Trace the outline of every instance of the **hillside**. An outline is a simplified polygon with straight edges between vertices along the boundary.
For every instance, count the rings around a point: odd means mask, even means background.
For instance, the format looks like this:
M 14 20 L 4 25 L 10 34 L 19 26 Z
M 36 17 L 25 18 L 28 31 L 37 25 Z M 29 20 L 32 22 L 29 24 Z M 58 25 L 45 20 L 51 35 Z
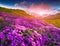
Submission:
M 1 9 L 0 12 L 0 46 L 49 46 L 47 45 L 52 46 L 60 46 L 60 28 L 58 28 L 53 25 L 49 24 L 43 20 L 35 18 L 30 15 L 26 14 L 25 12 L 20 10 L 16 10 L 10 9 L 0 8 Z
M 54 15 L 46 16 L 44 19 L 48 20 L 47 19 L 49 20 L 60 19 L 60 13 L 58 13 Z
M 43 19 L 50 24 L 52 24 L 59 28 L 60 28 L 60 13 L 56 13 L 58 14 L 48 16 Z
M 34 16 L 32 16 L 26 13 L 25 11 L 17 9 L 9 9 L 1 7 L 0 8 L 0 12 L 4 12 L 15 15 L 26 17 L 26 16 L 30 18 L 34 18 Z

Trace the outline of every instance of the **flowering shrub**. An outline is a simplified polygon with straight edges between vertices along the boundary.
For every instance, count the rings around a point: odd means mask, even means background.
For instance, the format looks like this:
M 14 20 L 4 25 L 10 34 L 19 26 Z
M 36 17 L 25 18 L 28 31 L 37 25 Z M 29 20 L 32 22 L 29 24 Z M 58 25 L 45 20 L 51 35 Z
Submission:
M 14 16 L 6 13 L 0 12 L 0 17 L 3 19 L 0 19 L 0 46 L 60 46 L 60 29 L 57 28 L 47 23 L 42 20 L 39 20 L 35 18 L 33 19 L 22 17 Z

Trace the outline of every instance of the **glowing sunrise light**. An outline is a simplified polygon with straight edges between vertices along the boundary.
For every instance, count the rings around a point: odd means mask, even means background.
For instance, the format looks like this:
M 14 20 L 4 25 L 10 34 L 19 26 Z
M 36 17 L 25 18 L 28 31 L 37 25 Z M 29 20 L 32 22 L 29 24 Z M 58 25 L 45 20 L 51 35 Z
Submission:
M 52 7 L 49 5 L 42 3 L 38 5 L 33 4 L 29 7 L 24 10 L 29 14 L 37 17 L 41 16 L 44 17 L 50 15 L 52 15 L 57 13 L 59 12 L 55 9 L 54 11 L 53 7 Z
M 44 16 L 46 14 L 47 15 L 51 14 L 49 15 L 53 14 L 53 11 L 37 11 L 36 13 L 40 15 L 40 16 Z
M 49 15 L 53 15 L 59 12 L 56 10 L 50 9 L 52 10 L 41 10 L 33 9 L 35 10 L 31 9 L 32 10 L 28 9 L 30 10 L 25 10 L 27 13 L 36 17 L 42 16 L 40 17 L 45 17 Z
M 35 12 L 41 16 L 43 16 L 45 14 L 49 14 L 49 12 L 41 11 L 37 12 Z
M 27 13 L 36 17 L 42 16 L 43 17 L 50 15 L 52 15 L 58 13 L 58 12 L 55 8 L 55 10 L 51 7 L 43 3 L 38 5 L 32 4 L 31 6 L 27 7 L 22 7 L 18 5 L 20 4 L 15 4 L 14 7 L 10 6 L 12 7 L 8 6 L 7 6 L 0 4 L 0 7 L 2 7 L 10 9 L 18 9 L 23 10 Z

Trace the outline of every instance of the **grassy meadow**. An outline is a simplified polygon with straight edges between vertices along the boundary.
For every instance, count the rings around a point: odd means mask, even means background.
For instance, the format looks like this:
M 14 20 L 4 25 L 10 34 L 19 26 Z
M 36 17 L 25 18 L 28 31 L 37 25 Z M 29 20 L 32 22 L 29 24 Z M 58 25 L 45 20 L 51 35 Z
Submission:
M 60 28 L 60 19 L 56 19 L 54 20 L 44 20 L 47 22 L 54 25 L 59 28 Z

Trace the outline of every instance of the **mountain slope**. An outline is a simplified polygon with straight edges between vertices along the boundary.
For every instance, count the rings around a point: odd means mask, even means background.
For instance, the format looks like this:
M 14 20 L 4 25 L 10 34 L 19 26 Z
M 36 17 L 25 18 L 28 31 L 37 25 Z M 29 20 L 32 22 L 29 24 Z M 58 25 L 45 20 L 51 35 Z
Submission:
M 0 12 L 0 46 L 49 46 L 47 45 L 52 46 L 60 46 L 60 28 L 58 28 L 52 25 L 47 23 L 43 20 L 39 19 L 32 17 L 34 18 L 29 18 L 28 15 L 26 16 L 22 14 L 21 16 L 21 10 L 19 16 L 16 12 L 16 16 L 14 13 L 13 15 L 13 11 L 11 14 L 11 10 L 6 11 L 5 9 L 5 12 L 3 8 L 2 10 L 4 11 Z M 8 11 L 9 11 L 9 12 L 8 13 Z M 15 12 L 15 11 L 14 10 L 14 12 Z M 23 11 L 23 13 L 24 13 L 24 12 Z M 30 17 L 31 17 L 31 16 L 30 15 Z
M 46 16 L 44 19 L 54 20 L 55 19 L 60 19 L 60 13 L 56 13 L 58 14 Z
M 25 11 L 17 9 L 9 9 L 1 7 L 0 8 L 0 12 L 6 12 L 7 13 L 16 15 L 26 17 L 26 16 L 30 18 L 34 18 L 34 16 L 32 16 L 26 13 Z
M 43 19 L 50 24 L 52 24 L 59 28 L 60 28 L 60 13 L 56 13 L 58 14 L 48 16 L 44 18 Z

